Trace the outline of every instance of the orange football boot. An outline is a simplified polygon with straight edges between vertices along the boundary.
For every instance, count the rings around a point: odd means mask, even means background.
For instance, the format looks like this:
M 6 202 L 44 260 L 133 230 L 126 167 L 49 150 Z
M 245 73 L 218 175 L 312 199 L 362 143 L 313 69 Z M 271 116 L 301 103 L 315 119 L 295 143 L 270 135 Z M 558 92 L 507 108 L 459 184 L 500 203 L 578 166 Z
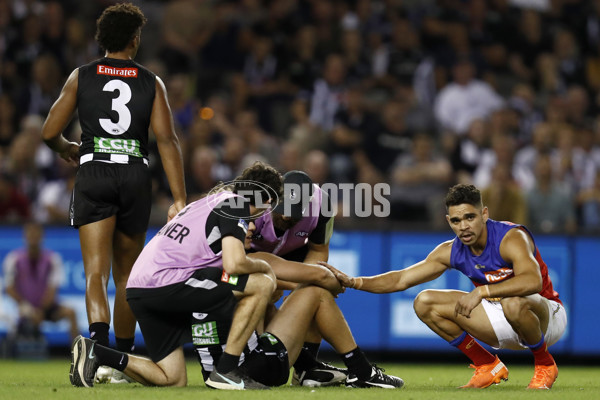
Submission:
M 535 365 L 535 370 L 534 375 L 528 386 L 528 389 L 550 389 L 555 381 L 558 375 L 558 369 L 556 363 L 550 366 L 542 365 Z
M 478 366 L 471 364 L 470 367 L 476 369 L 472 377 L 468 383 L 460 388 L 485 388 L 493 384 L 498 384 L 502 380 L 508 380 L 508 370 L 503 363 L 499 359 L 497 355 L 495 361 L 491 363 Z

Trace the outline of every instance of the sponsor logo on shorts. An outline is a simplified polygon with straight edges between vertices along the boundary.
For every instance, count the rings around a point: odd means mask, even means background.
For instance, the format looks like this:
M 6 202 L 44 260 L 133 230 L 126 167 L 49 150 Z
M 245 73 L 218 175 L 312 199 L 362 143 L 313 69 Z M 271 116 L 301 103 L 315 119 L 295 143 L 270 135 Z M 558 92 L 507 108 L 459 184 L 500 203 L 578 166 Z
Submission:
M 192 337 L 194 345 L 211 345 L 220 343 L 218 335 L 217 326 L 216 321 L 212 321 L 199 324 L 192 324 Z
M 295 235 L 299 237 L 306 237 L 310 234 L 308 232 L 304 231 L 300 231 L 295 234 Z
M 122 68 L 112 67 L 104 65 L 97 65 L 97 74 L 100 75 L 117 76 L 121 77 L 136 78 L 138 77 L 138 68 Z

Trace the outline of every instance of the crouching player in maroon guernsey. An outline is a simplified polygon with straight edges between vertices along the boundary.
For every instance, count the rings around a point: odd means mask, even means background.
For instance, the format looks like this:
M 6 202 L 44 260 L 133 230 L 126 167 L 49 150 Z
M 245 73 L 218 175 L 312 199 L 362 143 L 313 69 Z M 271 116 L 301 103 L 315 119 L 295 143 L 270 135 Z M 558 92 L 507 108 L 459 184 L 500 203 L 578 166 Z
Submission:
M 415 299 L 414 308 L 419 318 L 441 337 L 460 350 L 472 360 L 475 371 L 471 380 L 462 388 L 484 388 L 508 378 L 508 370 L 498 357 L 491 354 L 474 339 L 479 340 L 495 348 L 504 349 L 528 349 L 533 353 L 535 370 L 528 389 L 550 389 L 558 376 L 558 368 L 547 347 L 558 341 L 565 331 L 567 320 L 566 312 L 548 276 L 548 270 L 535 244 L 532 234 L 524 226 L 489 219 L 488 208 L 483 206 L 479 190 L 471 185 L 460 184 L 451 188 L 446 196 L 447 220 L 457 237 L 439 245 L 423 260 L 407 268 L 369 277 L 350 277 L 327 265 L 345 286 L 374 293 L 387 293 L 405 290 L 416 285 L 436 279 L 449 268 L 457 269 L 470 278 L 476 287 L 469 293 L 456 290 L 424 290 Z

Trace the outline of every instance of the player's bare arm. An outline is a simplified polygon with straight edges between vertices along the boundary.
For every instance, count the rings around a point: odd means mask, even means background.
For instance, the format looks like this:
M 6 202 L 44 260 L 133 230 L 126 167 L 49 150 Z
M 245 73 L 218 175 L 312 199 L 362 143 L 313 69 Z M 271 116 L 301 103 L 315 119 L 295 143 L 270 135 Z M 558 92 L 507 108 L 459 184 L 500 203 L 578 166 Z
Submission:
M 307 254 L 304 260 L 305 263 L 309 264 L 313 264 L 322 261 L 326 262 L 328 260 L 329 252 L 329 247 L 328 243 L 326 244 L 319 244 L 312 242 L 309 240 L 307 244 L 308 250 Z
M 525 296 L 539 292 L 542 288 L 542 279 L 539 266 L 533 255 L 535 250 L 533 243 L 529 235 L 521 229 L 516 228 L 509 231 L 500 244 L 500 254 L 507 263 L 512 263 L 514 276 L 513 278 L 494 284 L 479 286 L 459 300 L 457 303 L 455 313 L 468 317 L 473 309 L 480 303 L 483 298 L 499 298 L 506 297 Z
M 388 293 L 402 291 L 419 284 L 433 280 L 440 276 L 449 266 L 452 241 L 448 241 L 439 245 L 423 260 L 411 266 L 401 270 L 392 271 L 370 277 L 366 276 L 353 278 L 342 273 L 324 262 L 319 264 L 326 266 L 332 270 L 338 279 L 344 286 L 373 293 Z
M 262 252 L 248 254 L 248 257 L 267 261 L 273 270 L 278 280 L 285 284 L 290 282 L 312 284 L 323 288 L 329 290 L 332 294 L 337 295 L 343 291 L 343 287 L 332 272 L 323 266 L 289 261 L 270 253 Z
M 231 275 L 258 273 L 265 273 L 275 282 L 276 278 L 271 268 L 267 262 L 263 260 L 255 258 L 250 258 L 246 256 L 244 245 L 240 240 L 232 236 L 227 236 L 222 239 L 222 248 L 223 268 L 225 272 Z
M 75 69 L 70 75 L 62 89 L 59 97 L 53 105 L 43 126 L 42 131 L 42 137 L 45 143 L 62 158 L 70 164 L 76 166 L 78 165 L 79 157 L 79 144 L 77 143 L 68 141 L 62 134 L 64 130 L 70 121 L 77 106 L 78 69 Z
M 166 89 L 161 79 L 156 76 L 156 93 L 153 105 L 151 120 L 151 125 L 157 141 L 158 148 L 163 166 L 174 201 L 168 212 L 168 220 L 172 219 L 186 204 L 186 192 L 183 171 L 183 159 L 178 137 L 175 131 L 170 107 L 168 103 Z

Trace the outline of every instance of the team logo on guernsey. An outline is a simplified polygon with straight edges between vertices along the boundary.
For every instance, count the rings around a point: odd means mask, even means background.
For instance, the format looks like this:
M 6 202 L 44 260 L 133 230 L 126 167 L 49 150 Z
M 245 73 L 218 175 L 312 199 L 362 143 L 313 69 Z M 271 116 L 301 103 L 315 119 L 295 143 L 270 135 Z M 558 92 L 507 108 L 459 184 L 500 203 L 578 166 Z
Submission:
M 121 77 L 136 78 L 138 77 L 138 68 L 132 67 L 134 68 L 122 68 L 112 67 L 104 65 L 97 65 L 97 74 L 100 75 L 117 76 Z
M 221 279 L 222 282 L 225 282 L 233 285 L 237 285 L 238 281 L 238 276 L 236 275 L 230 275 L 224 271 L 223 271 Z
M 512 277 L 514 273 L 513 269 L 505 267 L 503 267 L 499 269 L 494 271 L 490 271 L 484 272 L 485 277 L 488 282 L 493 283 L 499 282 Z
M 243 219 L 240 218 L 237 225 L 244 231 L 244 234 L 246 234 L 248 230 L 249 226 L 247 221 Z

